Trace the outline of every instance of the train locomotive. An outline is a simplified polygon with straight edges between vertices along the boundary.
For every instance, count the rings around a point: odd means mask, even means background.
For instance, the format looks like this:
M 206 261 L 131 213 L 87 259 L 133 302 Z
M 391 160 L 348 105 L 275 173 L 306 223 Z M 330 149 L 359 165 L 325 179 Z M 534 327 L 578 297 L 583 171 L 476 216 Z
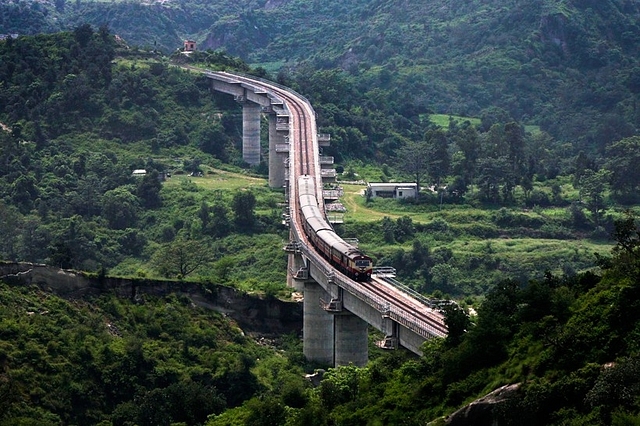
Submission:
M 298 177 L 298 194 L 301 213 L 303 217 L 303 230 L 313 246 L 317 249 L 320 254 L 343 273 L 356 281 L 370 281 L 373 267 L 371 258 L 363 254 L 360 250 L 346 242 L 336 234 L 332 227 L 326 220 L 317 203 L 315 185 L 313 178 L 307 175 Z

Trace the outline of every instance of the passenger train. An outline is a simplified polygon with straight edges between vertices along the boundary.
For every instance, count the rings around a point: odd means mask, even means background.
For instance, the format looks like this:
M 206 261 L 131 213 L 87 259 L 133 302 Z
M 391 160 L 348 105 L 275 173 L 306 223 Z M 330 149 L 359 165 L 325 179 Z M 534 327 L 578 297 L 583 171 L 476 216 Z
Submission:
M 373 267 L 371 258 L 363 254 L 360 250 L 344 241 L 333 229 L 318 206 L 314 179 L 306 174 L 298 178 L 298 193 L 300 208 L 303 219 L 304 232 L 312 244 L 322 255 L 326 259 L 343 273 L 356 281 L 370 281 Z

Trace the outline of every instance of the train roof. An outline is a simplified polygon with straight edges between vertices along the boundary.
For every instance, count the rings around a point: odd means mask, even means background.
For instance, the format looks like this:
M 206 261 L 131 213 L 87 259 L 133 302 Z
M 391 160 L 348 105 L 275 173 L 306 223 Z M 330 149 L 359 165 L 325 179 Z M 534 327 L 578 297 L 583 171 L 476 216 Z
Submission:
M 315 186 L 315 182 L 310 176 L 304 175 L 298 178 L 298 192 L 299 196 L 307 195 L 311 195 L 316 196 Z
M 321 231 L 326 230 L 333 231 L 329 224 L 324 220 L 325 219 L 315 217 L 307 218 L 307 222 L 310 228 L 317 234 Z
M 320 238 L 334 250 L 344 254 L 346 254 L 354 247 L 347 243 L 331 229 L 329 230 L 318 231 L 318 237 Z
M 312 206 L 318 208 L 318 205 L 316 197 L 312 195 L 300 195 L 299 200 L 301 209 L 308 206 Z

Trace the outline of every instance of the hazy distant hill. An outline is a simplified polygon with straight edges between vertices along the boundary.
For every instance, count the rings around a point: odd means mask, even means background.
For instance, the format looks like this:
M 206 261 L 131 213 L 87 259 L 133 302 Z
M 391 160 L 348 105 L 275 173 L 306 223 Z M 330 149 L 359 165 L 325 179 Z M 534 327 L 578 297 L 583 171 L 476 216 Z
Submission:
M 55 0 L 49 3 L 10 2 L 0 6 L 0 33 L 50 31 L 87 22 L 97 26 L 105 24 L 131 44 L 171 51 L 181 47 L 184 38 L 194 38 L 202 49 L 223 49 L 252 63 L 269 65 L 270 70 L 307 61 L 315 68 L 343 68 L 356 77 L 365 91 L 374 86 L 385 90 L 397 100 L 401 99 L 417 112 L 433 112 L 481 116 L 490 107 L 501 107 L 508 116 L 523 122 L 537 124 L 557 138 L 574 142 L 584 149 L 601 152 L 608 143 L 633 134 L 640 125 L 640 114 L 636 107 L 640 84 L 640 3 L 633 0 L 535 0 L 476 0 L 463 2 L 425 0 L 407 1 L 267 0 L 245 2 L 192 0 L 153 2 L 96 2 Z

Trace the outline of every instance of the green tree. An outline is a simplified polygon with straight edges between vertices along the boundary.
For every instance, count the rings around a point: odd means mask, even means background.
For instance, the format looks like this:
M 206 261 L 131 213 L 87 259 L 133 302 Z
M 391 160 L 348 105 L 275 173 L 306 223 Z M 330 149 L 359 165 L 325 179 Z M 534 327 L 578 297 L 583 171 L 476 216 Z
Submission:
M 640 276 L 640 228 L 638 225 L 637 217 L 631 212 L 627 212 L 624 218 L 615 221 L 615 226 L 614 237 L 616 241 L 616 245 L 612 251 L 614 257 L 613 261 L 600 262 L 610 266 L 622 271 L 622 275 L 634 277 L 637 284 L 637 277 Z
M 211 236 L 218 237 L 223 237 L 229 234 L 231 230 L 231 223 L 229 219 L 229 210 L 226 205 L 220 202 L 216 202 L 211 206 L 210 211 L 210 216 L 209 231 Z
M 237 191 L 234 195 L 232 203 L 232 208 L 234 216 L 234 223 L 239 229 L 252 230 L 256 222 L 255 211 L 256 199 L 254 194 L 249 191 Z
M 418 189 L 416 196 L 419 200 L 420 194 L 421 184 L 425 175 L 428 173 L 428 147 L 425 143 L 409 142 L 403 147 L 402 147 L 398 155 L 399 166 L 403 172 L 408 174 L 413 177 L 414 181 L 417 185 Z
M 229 141 L 229 137 L 225 134 L 225 130 L 220 123 L 215 125 L 210 125 L 199 130 L 197 133 L 195 138 L 196 142 L 202 151 L 213 155 L 220 160 L 225 162 L 229 160 L 229 152 L 231 151 L 232 147 Z
M 640 186 L 640 175 L 637 168 L 640 163 L 640 136 L 635 136 L 626 138 L 614 143 L 607 148 L 607 160 L 605 168 L 611 172 L 611 187 L 614 192 L 621 193 L 634 193 Z
M 204 201 L 203 201 L 200 206 L 199 210 L 198 211 L 198 216 L 202 224 L 202 228 L 205 233 L 207 233 L 210 223 L 211 218 L 210 215 L 210 208 L 208 204 Z
M 451 160 L 449 152 L 449 145 L 447 136 L 443 130 L 439 128 L 438 129 L 428 131 L 425 135 L 425 140 L 427 144 L 428 160 L 428 171 L 435 184 L 439 187 L 442 179 L 448 175 L 450 168 Z
M 75 28 L 74 32 L 74 36 L 75 40 L 79 43 L 81 47 L 86 47 L 92 37 L 94 33 L 92 28 L 90 24 L 83 24 Z
M 285 424 L 287 419 L 287 412 L 283 404 L 278 400 L 272 397 L 268 397 L 261 399 L 252 399 L 247 402 L 246 406 L 250 412 L 244 424 L 248 426 L 279 426 Z
M 165 388 L 154 388 L 139 398 L 135 412 L 136 423 L 140 425 L 148 425 L 148 426 L 177 424 L 196 425 L 202 424 L 210 414 L 219 414 L 226 405 L 223 397 L 217 393 L 215 388 L 207 387 L 192 381 L 183 381 L 171 384 Z
M 145 174 L 137 185 L 136 192 L 137 197 L 141 200 L 142 204 L 145 208 L 152 209 L 160 207 L 162 204 L 162 200 L 160 196 L 160 193 L 162 186 L 160 175 L 157 170 L 151 170 L 149 173 Z
M 595 170 L 595 165 L 593 161 L 587 157 L 584 151 L 580 151 L 577 157 L 576 157 L 573 174 L 573 184 L 575 187 L 579 187 L 582 178 L 586 170 Z
M 504 185 L 505 177 L 508 173 L 509 169 L 509 164 L 506 156 L 501 156 L 497 158 L 481 158 L 478 162 L 478 171 L 476 179 L 479 189 L 480 195 L 487 201 L 495 203 L 500 201 L 500 188 Z
M 23 218 L 19 237 L 17 241 L 18 257 L 20 260 L 32 262 L 44 263 L 47 256 L 47 247 L 50 240 L 50 236 L 47 230 L 37 215 L 30 215 Z M 8 231 L 5 235 L 9 236 L 11 235 Z
M 395 243 L 395 231 L 396 227 L 393 221 L 387 216 L 385 216 L 381 219 L 380 224 L 382 230 L 384 241 L 389 244 Z
M 472 182 L 476 172 L 478 159 L 480 154 L 480 139 L 477 131 L 474 126 L 468 125 L 456 132 L 454 140 L 459 149 L 458 153 L 462 153 L 462 156 L 452 156 L 452 172 L 456 175 L 461 177 L 463 185 L 458 185 L 458 189 L 464 193 L 466 190 L 466 186 Z
M 107 220 L 110 227 L 114 229 L 122 229 L 134 227 L 137 219 L 140 206 L 139 200 L 135 195 L 130 192 L 129 188 L 121 186 L 105 193 L 102 200 L 102 215 Z
M 162 276 L 183 278 L 191 274 L 206 264 L 210 259 L 209 251 L 206 245 L 199 241 L 195 240 L 188 240 L 180 237 L 171 242 L 163 245 L 153 254 L 153 263 L 156 269 Z
M 395 237 L 400 243 L 405 242 L 413 238 L 415 232 L 415 228 L 412 221 L 411 217 L 407 216 L 402 216 L 396 220 L 395 227 Z
M 84 216 L 89 217 L 99 214 L 102 207 L 102 198 L 105 191 L 104 190 L 103 181 L 95 173 L 91 172 L 78 179 L 76 190 L 70 201 L 74 208 L 75 212 Z
M 580 182 L 580 195 L 584 198 L 588 208 L 592 214 L 592 217 L 596 226 L 600 226 L 600 217 L 605 208 L 605 192 L 608 188 L 608 184 L 611 174 L 610 170 L 602 169 L 596 172 L 588 169 L 584 172 Z
M 514 121 L 513 120 L 509 113 L 505 110 L 503 108 L 492 106 L 481 111 L 480 118 L 481 116 L 481 127 L 483 131 L 487 131 L 493 126 L 497 124 L 502 124 Z
M 320 388 L 319 393 L 322 404 L 325 408 L 330 410 L 339 404 L 355 401 L 359 392 L 360 382 L 359 378 L 360 374 L 359 368 L 351 365 L 330 369 L 326 372 L 320 384 Z
M 3 235 L 0 239 L 0 259 L 7 260 L 17 260 L 17 255 L 18 247 L 16 246 L 17 240 L 21 226 L 22 217 L 19 212 L 15 208 L 0 201 L 0 235 Z
M 504 132 L 505 142 L 508 148 L 508 156 L 511 166 L 512 173 L 517 177 L 525 175 L 526 164 L 525 159 L 525 145 L 524 130 L 517 122 L 510 122 L 504 125 Z
M 28 174 L 19 176 L 12 185 L 11 190 L 11 199 L 14 204 L 18 206 L 23 213 L 28 213 L 33 207 L 33 203 L 39 194 L 36 178 L 30 173 Z
M 80 215 L 75 215 L 58 223 L 59 229 L 52 231 L 53 234 L 51 238 L 49 249 L 49 259 L 47 263 L 52 264 L 61 268 L 69 268 L 91 270 L 96 269 L 97 265 L 98 251 L 94 240 L 96 235 L 91 228 L 85 223 Z M 112 259 L 111 262 L 115 261 L 118 259 Z
M 447 327 L 448 333 L 446 339 L 446 344 L 451 347 L 457 346 L 461 342 L 464 335 L 470 327 L 472 323 L 466 311 L 457 304 L 452 303 L 444 306 L 445 324 Z

